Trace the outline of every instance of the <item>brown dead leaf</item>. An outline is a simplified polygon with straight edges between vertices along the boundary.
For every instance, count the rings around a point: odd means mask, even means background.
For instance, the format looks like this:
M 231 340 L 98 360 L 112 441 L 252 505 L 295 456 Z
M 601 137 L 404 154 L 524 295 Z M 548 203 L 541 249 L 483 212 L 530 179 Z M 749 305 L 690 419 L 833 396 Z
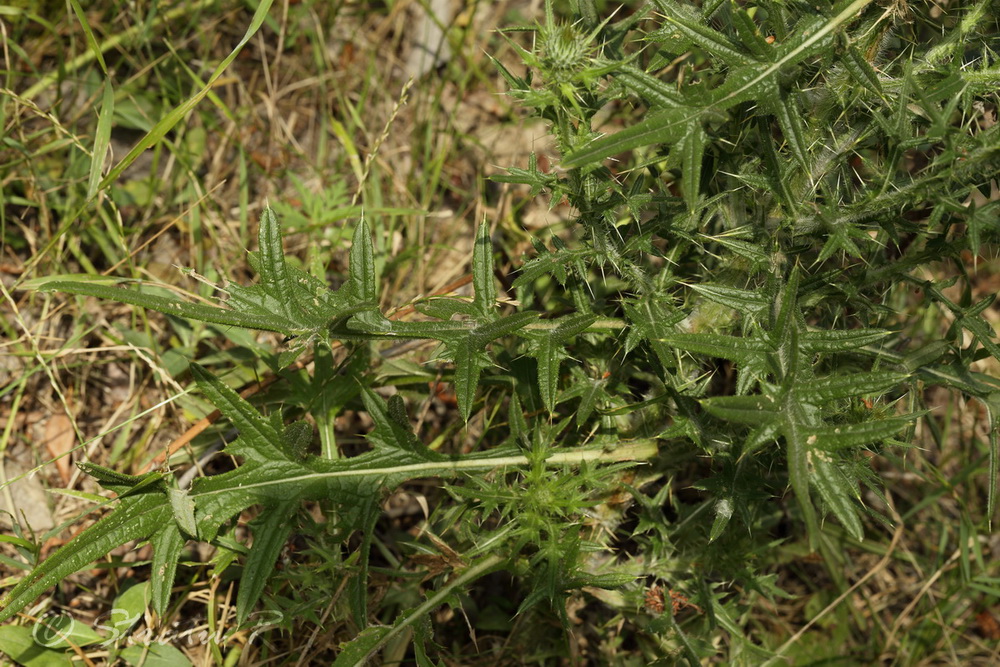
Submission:
M 70 418 L 64 414 L 57 413 L 50 416 L 46 422 L 44 429 L 44 444 L 48 452 L 55 460 L 56 467 L 63 482 L 68 483 L 72 476 L 69 453 L 74 447 L 77 442 Z

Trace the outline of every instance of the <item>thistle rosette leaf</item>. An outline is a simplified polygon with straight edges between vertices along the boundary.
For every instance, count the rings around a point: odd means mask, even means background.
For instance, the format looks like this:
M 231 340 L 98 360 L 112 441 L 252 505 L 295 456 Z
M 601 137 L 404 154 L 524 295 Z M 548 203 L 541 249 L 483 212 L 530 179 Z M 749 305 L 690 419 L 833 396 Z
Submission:
M 280 332 L 289 336 L 357 338 L 358 334 L 343 326 L 347 318 L 369 314 L 370 321 L 380 322 L 369 313 L 377 312 L 377 286 L 370 230 L 364 220 L 357 225 L 351 255 L 351 278 L 341 290 L 331 290 L 322 280 L 289 265 L 284 255 L 280 225 L 272 209 L 266 207 L 261 216 L 258 237 L 259 251 L 249 253 L 249 263 L 260 276 L 258 284 L 247 286 L 230 285 L 216 288 L 225 297 L 219 299 L 220 305 L 208 305 L 192 302 L 150 291 L 145 284 L 122 288 L 91 280 L 47 280 L 36 283 L 39 290 L 58 291 L 113 300 L 143 307 L 177 317 L 183 317 L 221 325 Z

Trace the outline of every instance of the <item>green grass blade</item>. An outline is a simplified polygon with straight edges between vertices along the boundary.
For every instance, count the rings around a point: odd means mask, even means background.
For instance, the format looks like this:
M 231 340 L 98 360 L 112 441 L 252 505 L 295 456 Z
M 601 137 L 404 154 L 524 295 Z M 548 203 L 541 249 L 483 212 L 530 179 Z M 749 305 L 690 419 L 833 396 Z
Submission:
M 84 33 L 86 42 L 91 53 L 106 77 L 108 76 L 108 70 L 100 47 L 87 20 L 86 15 L 78 0 L 68 0 L 72 8 Z
M 259 30 L 267 16 L 273 0 L 261 0 L 243 37 L 233 50 L 216 68 L 203 87 L 192 96 L 166 114 L 153 127 L 110 171 L 100 183 L 97 189 L 103 189 L 116 180 L 142 153 L 156 144 L 201 101 L 247 43 Z
M 110 80 L 105 80 L 102 104 L 99 114 L 91 161 L 87 192 L 87 200 L 91 199 L 97 193 L 105 158 L 107 154 L 111 135 L 111 130 L 114 108 L 114 92 Z M 74 5 L 78 4 L 74 0 Z

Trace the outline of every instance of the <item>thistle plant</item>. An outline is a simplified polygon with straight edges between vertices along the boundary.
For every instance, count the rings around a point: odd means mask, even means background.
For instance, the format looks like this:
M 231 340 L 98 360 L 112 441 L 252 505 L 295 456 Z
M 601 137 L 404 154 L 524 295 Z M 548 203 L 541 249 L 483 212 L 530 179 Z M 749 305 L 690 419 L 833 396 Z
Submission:
M 567 599 L 585 589 L 600 597 L 602 614 L 627 620 L 648 659 L 682 656 L 692 664 L 717 656 L 720 632 L 731 660 L 754 665 L 781 655 L 789 645 L 767 645 L 740 621 L 756 601 L 785 594 L 757 563 L 774 543 L 778 514 L 814 550 L 830 539 L 862 540 L 896 521 L 870 458 L 911 444 L 915 425 L 927 417 L 922 388 L 936 384 L 981 402 L 991 424 L 988 470 L 990 494 L 979 519 L 988 524 L 995 510 L 1000 382 L 979 365 L 1000 355 L 995 333 L 983 314 L 996 297 L 974 295 L 972 259 L 995 249 L 998 204 L 987 196 L 1000 168 L 1000 137 L 995 118 L 1000 71 L 989 38 L 997 29 L 987 1 L 969 5 L 938 29 L 903 7 L 856 0 L 832 4 L 657 1 L 601 22 L 591 2 L 579 1 L 580 16 L 559 18 L 548 1 L 545 22 L 508 33 L 528 69 L 523 77 L 495 61 L 516 101 L 549 124 L 560 154 L 556 168 L 545 172 L 534 155 L 495 180 L 527 186 L 533 195 L 568 201 L 575 213 L 568 233 L 536 244 L 511 283 L 518 307 L 499 307 L 489 223 L 478 225 L 471 262 L 474 296 L 429 298 L 415 304 L 419 320 L 390 319 L 381 308 L 370 228 L 356 225 L 347 282 L 337 290 L 285 261 L 278 221 L 269 209 L 260 219 L 259 250 L 249 257 L 261 280 L 254 286 L 226 286 L 219 306 L 198 305 L 132 286 L 50 280 L 43 289 L 116 300 L 174 316 L 285 334 L 292 346 L 268 360 L 277 373 L 308 352 L 317 362 L 302 384 L 313 397 L 265 413 L 197 363 L 190 367 L 194 383 L 240 433 L 227 447 L 237 466 L 180 488 L 166 471 L 131 476 L 84 463 L 83 469 L 119 497 L 110 513 L 35 568 L 3 599 L 0 619 L 8 619 L 57 582 L 127 541 L 148 540 L 153 547 L 152 607 L 165 615 L 181 554 L 190 539 L 229 551 L 215 566 L 218 577 L 243 554 L 236 615 L 242 623 L 268 593 L 278 555 L 301 519 L 302 503 L 320 503 L 330 518 L 327 537 L 339 542 L 355 638 L 345 644 L 336 664 L 361 663 L 408 632 L 420 665 L 435 651 L 430 611 L 471 591 L 497 569 L 514 574 L 521 592 L 511 614 L 550 613 L 569 630 Z M 431 513 L 425 526 L 456 545 L 428 593 L 376 621 L 368 599 L 372 541 L 385 493 L 423 477 L 446 480 L 448 504 Z M 435 340 L 456 396 L 455 429 L 478 419 L 484 431 L 470 452 L 424 443 L 413 430 L 404 388 L 387 380 L 379 345 L 402 339 Z M 372 423 L 366 452 L 349 457 L 331 442 L 314 449 L 312 424 L 348 409 L 366 412 Z M 256 506 L 249 545 L 233 546 L 234 520 Z M 641 577 L 668 582 L 683 595 L 668 602 L 645 593 Z M 915 326 L 917 312 L 937 312 L 951 322 L 942 332 Z M 680 478 L 696 496 L 667 502 Z M 330 350 L 339 344 L 348 354 L 334 367 Z

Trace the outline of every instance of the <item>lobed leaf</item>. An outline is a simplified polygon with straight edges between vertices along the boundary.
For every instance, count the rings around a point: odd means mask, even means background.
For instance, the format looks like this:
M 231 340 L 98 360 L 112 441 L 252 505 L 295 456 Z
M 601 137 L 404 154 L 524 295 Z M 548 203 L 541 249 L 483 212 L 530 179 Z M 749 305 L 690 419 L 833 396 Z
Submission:
M 91 296 L 135 305 L 167 314 L 221 325 L 234 326 L 278 332 L 290 335 L 301 335 L 309 332 L 309 328 L 296 326 L 295 322 L 274 314 L 257 312 L 250 313 L 229 309 L 185 302 L 175 299 L 129 289 L 113 287 L 85 282 L 53 281 L 45 284 L 42 291 L 58 291 L 87 296 Z

